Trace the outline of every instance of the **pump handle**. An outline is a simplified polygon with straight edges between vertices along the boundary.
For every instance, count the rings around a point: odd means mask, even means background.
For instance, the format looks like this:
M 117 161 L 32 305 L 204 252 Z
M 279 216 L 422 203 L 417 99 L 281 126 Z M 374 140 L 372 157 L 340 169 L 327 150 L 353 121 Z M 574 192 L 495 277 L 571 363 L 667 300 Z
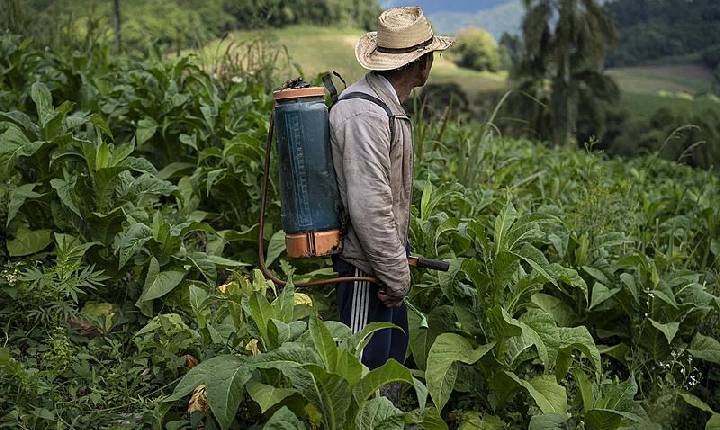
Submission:
M 423 257 L 414 257 L 410 256 L 412 257 L 408 257 L 408 262 L 410 266 L 414 266 L 419 268 L 423 268 L 446 272 L 449 270 L 450 266 L 448 262 L 441 260 L 428 259 Z

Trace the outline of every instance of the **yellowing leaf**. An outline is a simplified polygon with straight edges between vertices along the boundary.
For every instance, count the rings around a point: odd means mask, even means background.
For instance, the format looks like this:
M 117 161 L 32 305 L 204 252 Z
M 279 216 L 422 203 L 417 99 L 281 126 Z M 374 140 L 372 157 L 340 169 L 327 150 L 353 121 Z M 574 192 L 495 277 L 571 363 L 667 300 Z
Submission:
M 195 388 L 191 397 L 188 403 L 188 413 L 199 412 L 206 412 L 208 409 L 208 405 L 205 385 L 200 385 Z
M 294 305 L 302 305 L 313 306 L 313 302 L 311 297 L 305 294 L 301 293 L 295 293 L 294 296 Z
M 254 356 L 259 354 L 260 352 L 258 346 L 258 340 L 256 339 L 252 339 L 245 345 L 245 350 L 250 352 Z

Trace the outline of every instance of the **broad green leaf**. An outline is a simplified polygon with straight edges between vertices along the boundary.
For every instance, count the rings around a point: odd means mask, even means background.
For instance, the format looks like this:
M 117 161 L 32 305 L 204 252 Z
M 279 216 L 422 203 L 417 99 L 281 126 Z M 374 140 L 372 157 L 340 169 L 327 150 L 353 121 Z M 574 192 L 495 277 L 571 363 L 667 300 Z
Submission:
M 627 273 L 620 274 L 620 279 L 632 296 L 635 303 L 639 303 L 639 289 L 636 284 L 635 279 L 631 274 Z
M 14 168 L 14 163 L 17 157 L 23 156 L 27 157 L 32 155 L 45 143 L 41 141 L 31 142 L 22 131 L 15 124 L 9 124 L 7 129 L 0 137 L 0 162 L 5 163 L 5 168 L 9 170 Z
M 584 326 L 574 327 L 575 328 L 557 327 L 555 323 L 550 315 L 541 311 L 535 310 L 531 310 L 522 316 L 520 322 L 532 328 L 537 333 L 546 349 L 549 361 L 555 365 L 558 358 L 563 353 L 569 354 L 573 350 L 578 350 L 591 360 L 593 366 L 598 373 L 601 369 L 601 360 L 599 351 L 595 345 L 593 337 Z
M 572 373 L 578 388 L 579 393 L 582 399 L 583 405 L 583 410 L 586 412 L 592 409 L 594 401 L 593 394 L 593 389 L 592 384 L 590 380 L 587 376 L 581 369 L 577 368 L 573 368 Z
M 374 332 L 387 329 L 402 330 L 401 328 L 391 323 L 385 322 L 373 322 L 368 324 L 359 332 L 354 333 L 349 340 L 350 349 L 354 352 L 357 357 L 360 357 L 364 348 L 370 340 L 371 336 Z
M 424 184 L 421 200 L 420 212 L 420 216 L 421 220 L 426 221 L 429 219 L 430 213 L 432 208 L 430 204 L 433 190 L 432 182 L 426 181 L 425 186 Z
M 567 327 L 577 320 L 577 313 L 573 310 L 571 306 L 561 299 L 546 294 L 538 293 L 531 296 L 531 301 L 546 313 L 550 314 L 558 325 L 563 327 Z
M 404 382 L 410 385 L 414 385 L 412 373 L 405 367 L 393 359 L 389 359 L 384 365 L 368 372 L 353 388 L 353 394 L 358 404 L 365 402 L 369 397 L 383 386 L 393 382 Z
M 304 430 L 306 429 L 305 425 L 298 418 L 287 406 L 283 406 L 282 408 L 278 409 L 263 427 L 263 430 Z
M 253 381 L 247 384 L 246 389 L 248 393 L 256 403 L 260 404 L 261 412 L 264 413 L 271 408 L 289 396 L 295 394 L 296 390 L 289 388 L 281 388 Z
M 607 409 L 594 409 L 587 412 L 585 417 L 586 429 L 589 430 L 613 430 L 621 428 L 624 422 L 630 421 L 633 422 L 639 422 L 640 418 L 633 413 Z
M 638 390 L 637 384 L 632 376 L 628 381 L 620 383 L 615 383 L 603 384 L 600 388 L 599 396 L 596 396 L 593 407 L 593 411 L 587 413 L 594 412 L 599 423 L 605 420 L 620 420 L 623 418 L 615 418 L 625 416 L 622 414 L 631 414 L 635 407 L 634 398 Z M 610 410 L 610 415 L 607 414 Z
M 186 162 L 172 162 L 167 165 L 161 170 L 157 174 L 157 178 L 164 180 L 169 180 L 180 174 L 182 172 L 189 171 L 195 168 L 195 164 Z
M 529 243 L 524 243 L 522 247 L 512 253 L 520 257 L 525 261 L 541 276 L 554 285 L 557 285 L 557 281 L 549 272 L 549 264 L 543 253 Z
M 133 223 L 115 237 L 114 247 L 118 255 L 119 263 L 118 268 L 120 269 L 143 248 L 145 244 L 152 239 L 152 230 L 146 225 L 142 223 Z
M 705 429 L 706 430 L 720 430 L 720 414 L 712 414 L 710 418 L 706 424 Z
M 530 395 L 544 414 L 564 414 L 567 410 L 567 395 L 565 387 L 558 384 L 554 376 L 550 375 L 544 375 L 532 378 L 528 381 L 520 378 L 512 372 L 505 371 L 505 374 L 526 390 Z
M 608 285 L 612 283 L 601 270 L 596 268 L 587 266 L 583 266 L 582 269 L 598 281 L 605 285 Z
M 701 411 L 713 414 L 715 413 L 710 406 L 697 397 L 689 393 L 681 393 L 680 395 L 687 404 L 701 410 Z
M 273 234 L 269 242 L 266 260 L 266 265 L 269 267 L 280 255 L 285 249 L 285 235 L 284 231 L 280 230 Z
M 265 349 L 269 348 L 271 343 L 268 334 L 268 326 L 271 319 L 275 317 L 275 312 L 265 296 L 264 292 L 254 292 L 248 301 L 249 308 L 251 317 L 255 323 L 265 345 Z
M 530 421 L 528 430 L 564 430 L 568 429 L 567 422 L 567 418 L 564 414 L 552 413 L 545 413 L 545 414 L 533 416 Z
M 508 250 L 506 242 L 506 235 L 514 223 L 517 216 L 517 213 L 509 198 L 503 211 L 495 218 L 494 227 L 495 254 L 496 256 L 502 251 L 506 251 Z
M 263 430 L 305 430 L 306 426 L 300 421 L 294 413 L 290 411 L 287 406 L 283 406 L 282 408 L 275 412 L 271 418 L 267 421 L 263 427 Z
M 478 412 L 464 412 L 458 430 L 505 430 L 505 423 L 498 417 L 494 415 L 485 415 L 482 418 Z
M 271 304 L 271 306 L 274 310 L 275 318 L 279 319 L 284 322 L 288 323 L 294 320 L 295 296 L 295 288 L 291 279 L 284 288 L 283 287 L 279 295 Z
M 214 184 L 223 178 L 227 170 L 225 169 L 216 169 L 208 172 L 206 180 L 206 196 L 210 196 L 211 191 Z
M 146 287 L 138 300 L 138 303 L 146 302 L 164 296 L 173 290 L 182 280 L 185 276 L 186 272 L 178 270 L 168 270 L 166 271 L 162 271 L 156 274 L 148 286 L 146 281 Z
M 78 179 L 76 175 L 71 175 L 67 172 L 63 172 L 63 179 L 57 178 L 51 180 L 50 183 L 52 187 L 56 192 L 62 204 L 68 208 L 78 216 L 82 217 L 82 215 L 75 200 L 75 193 L 74 189 Z
M 592 309 L 598 306 L 606 301 L 612 297 L 620 291 L 620 288 L 615 288 L 611 289 L 607 287 L 603 284 L 599 282 L 595 282 L 593 286 L 590 307 L 587 309 Z
M 15 234 L 14 239 L 7 241 L 7 247 L 9 256 L 14 257 L 24 256 L 34 254 L 46 248 L 53 241 L 52 236 L 52 231 L 47 229 L 33 231 L 21 226 Z
M 687 351 L 696 358 L 720 365 L 720 342 L 712 337 L 705 336 L 699 333 L 696 333 Z
M 170 402 L 177 401 L 188 394 L 198 385 L 206 385 L 206 391 L 209 405 L 222 429 L 228 429 L 231 425 L 242 397 L 243 387 L 251 378 L 252 373 L 243 360 L 237 356 L 231 355 L 221 355 L 204 361 L 189 371 L 178 384 L 170 397 L 166 398 L 163 402 Z
M 318 405 L 323 415 L 323 419 L 326 429 L 333 430 L 344 428 L 348 415 L 351 404 L 352 395 L 350 387 L 347 381 L 340 376 L 328 373 L 321 367 L 314 365 L 306 365 L 305 367 L 312 375 L 314 379 L 317 392 L 322 403 Z
M 197 140 L 197 135 L 198 134 L 194 133 L 191 135 L 185 134 L 181 134 L 179 135 L 179 139 L 180 143 L 181 143 L 188 146 L 192 148 L 196 151 L 198 151 Z
M 54 115 L 52 96 L 47 87 L 42 82 L 34 82 L 31 88 L 31 96 L 36 106 L 36 112 L 37 112 L 40 124 L 43 128 L 50 120 Z
M 158 125 L 152 117 L 146 117 L 139 121 L 137 125 L 135 137 L 136 143 L 139 148 L 154 135 L 157 129 Z
M 355 419 L 355 428 L 366 430 L 403 430 L 405 427 L 404 422 L 403 413 L 394 406 L 387 398 L 381 396 L 372 399 L 362 405 Z
M 470 341 L 457 334 L 451 333 L 443 333 L 436 338 L 429 352 L 425 374 L 428 388 L 434 403 L 440 411 L 447 402 L 454 387 L 457 374 L 457 361 L 470 365 L 475 363 L 494 347 L 493 343 L 474 348 Z
M 205 384 L 207 387 L 206 391 L 209 405 L 215 417 L 223 430 L 230 428 L 239 405 L 242 399 L 243 389 L 248 380 L 252 377 L 251 371 L 243 365 L 236 365 L 232 362 L 225 366 L 217 367 Z
M 534 328 L 521 321 L 515 320 L 521 328 L 521 335 L 512 338 L 507 341 L 507 352 L 511 362 L 515 362 L 527 349 L 533 347 L 536 349 L 538 358 L 546 368 L 550 368 L 553 364 L 550 359 L 551 355 L 554 351 L 549 351 L 548 347 L 539 334 Z
M 8 206 L 8 210 L 6 226 L 7 227 L 17 214 L 20 207 L 24 204 L 27 199 L 30 199 L 42 197 L 43 194 L 40 194 L 33 191 L 34 188 L 40 184 L 36 183 L 31 183 L 29 184 L 25 184 L 11 190 Z
M 230 354 L 225 355 L 220 355 L 203 361 L 197 366 L 189 370 L 187 374 L 183 377 L 175 388 L 170 396 L 162 400 L 164 402 L 176 402 L 192 392 L 197 386 L 202 384 L 206 385 L 214 373 L 222 373 L 222 369 L 234 369 L 242 366 L 244 362 L 241 357 Z M 136 336 L 141 335 L 144 329 L 136 334 Z
M 442 418 L 440 412 L 437 408 L 433 407 L 429 407 L 422 411 L 422 419 L 420 422 L 421 427 L 426 430 L 448 430 L 448 426 Z
M 652 326 L 664 334 L 669 344 L 671 344 L 679 328 L 680 323 L 678 322 L 660 323 L 654 320 L 649 318 L 650 323 L 651 322 Z

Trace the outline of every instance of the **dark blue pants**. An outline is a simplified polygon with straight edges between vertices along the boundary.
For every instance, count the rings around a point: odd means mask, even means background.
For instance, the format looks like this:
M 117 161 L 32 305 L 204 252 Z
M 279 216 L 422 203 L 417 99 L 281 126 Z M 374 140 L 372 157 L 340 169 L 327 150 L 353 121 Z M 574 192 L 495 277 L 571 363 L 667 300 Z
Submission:
M 374 333 L 363 352 L 361 360 L 370 370 L 382 366 L 389 358 L 393 358 L 402 364 L 404 363 L 408 342 L 407 306 L 403 303 L 400 307 L 394 308 L 386 307 L 378 298 L 378 285 L 365 282 L 347 282 L 338 284 L 337 291 L 337 300 L 342 322 L 349 326 L 353 333 L 359 332 L 368 324 L 372 322 L 390 322 L 400 327 L 403 331 L 396 329 L 385 329 Z M 340 276 L 369 276 L 363 272 L 337 257 L 334 261 L 334 268 Z

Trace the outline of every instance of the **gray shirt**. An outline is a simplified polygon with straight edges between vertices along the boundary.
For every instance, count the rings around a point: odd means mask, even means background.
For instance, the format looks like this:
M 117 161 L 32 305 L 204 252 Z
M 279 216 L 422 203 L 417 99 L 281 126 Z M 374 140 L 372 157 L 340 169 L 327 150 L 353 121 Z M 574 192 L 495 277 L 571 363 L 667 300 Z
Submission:
M 343 242 L 342 258 L 349 263 L 378 278 L 390 296 L 406 295 L 410 287 L 410 274 L 405 251 L 409 227 L 413 180 L 413 152 L 411 123 L 399 101 L 391 84 L 383 77 L 371 72 L 343 92 L 362 92 L 378 98 L 385 102 L 395 118 L 390 122 L 386 111 L 372 102 L 361 99 L 350 99 L 338 102 L 330 112 L 330 134 L 334 165 L 344 211 L 349 220 Z M 394 128 L 394 141 L 390 143 L 390 123 Z

